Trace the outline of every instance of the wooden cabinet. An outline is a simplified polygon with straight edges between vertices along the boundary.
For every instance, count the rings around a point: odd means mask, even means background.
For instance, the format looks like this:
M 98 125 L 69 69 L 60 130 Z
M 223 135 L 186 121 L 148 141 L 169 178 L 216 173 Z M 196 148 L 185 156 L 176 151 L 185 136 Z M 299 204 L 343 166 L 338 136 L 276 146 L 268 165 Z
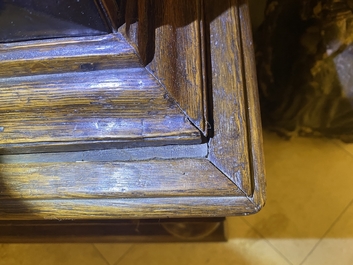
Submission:
M 22 227 L 30 224 L 43 234 L 51 234 L 42 227 L 72 225 L 78 222 L 83 225 L 111 223 L 123 220 L 179 218 L 210 218 L 257 213 L 265 203 L 265 183 L 260 120 L 252 40 L 247 1 L 161 0 L 119 1 L 97 1 L 99 8 L 105 14 L 112 32 L 93 36 L 68 37 L 5 43 L 0 44 L 0 209 L 0 232 L 7 235 L 9 241 L 12 233 L 5 227 Z M 12 229 L 13 236 L 20 230 Z

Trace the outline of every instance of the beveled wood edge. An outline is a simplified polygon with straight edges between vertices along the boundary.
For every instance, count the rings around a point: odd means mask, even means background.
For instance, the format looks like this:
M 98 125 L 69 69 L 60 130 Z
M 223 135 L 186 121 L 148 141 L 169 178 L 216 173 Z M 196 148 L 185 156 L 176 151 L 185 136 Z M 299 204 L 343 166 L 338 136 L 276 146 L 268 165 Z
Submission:
M 207 77 L 207 65 L 206 56 L 207 50 L 205 40 L 205 23 L 204 18 L 205 14 L 204 5 L 204 0 L 198 0 L 199 14 L 199 20 L 197 24 L 199 32 L 200 46 L 199 57 L 200 55 L 201 72 L 200 77 L 201 75 L 202 97 L 202 101 L 203 117 L 200 126 L 196 126 L 201 132 L 205 137 L 208 137 L 209 131 L 209 111 L 208 100 L 209 94 L 208 96 Z
M 266 197 L 266 187 L 263 150 L 262 135 L 261 119 L 258 94 L 254 50 L 252 39 L 252 34 L 249 9 L 249 5 L 247 0 L 236 0 L 237 4 L 233 11 L 238 13 L 239 33 L 242 52 L 241 69 L 243 71 L 244 83 L 244 104 L 246 113 L 247 125 L 245 136 L 249 151 L 249 157 L 248 162 L 250 171 L 248 176 L 250 179 L 252 188 L 250 193 L 244 191 L 240 185 L 234 184 L 243 191 L 245 196 L 253 206 L 252 214 L 256 213 L 261 210 L 265 203 Z
M 263 147 L 262 130 L 257 79 L 256 74 L 256 67 L 253 42 L 249 6 L 248 0 L 239 0 L 239 15 L 241 30 L 241 36 L 243 45 L 244 69 L 247 77 L 246 80 L 245 96 L 247 101 L 248 121 L 248 131 L 249 145 L 251 169 L 251 173 L 253 184 L 253 194 L 251 200 L 252 200 L 257 211 L 259 211 L 265 205 L 266 197 L 265 163 Z
M 107 34 L 91 36 L 71 37 L 56 38 L 39 40 L 31 40 L 14 42 L 4 43 L 0 43 L 0 52 L 6 52 L 9 50 L 13 50 L 27 48 L 35 48 L 44 47 L 42 48 L 48 47 L 64 45 L 71 44 L 79 44 L 83 42 L 86 43 L 92 43 L 110 40 L 114 38 L 121 38 L 121 35 L 113 33 L 107 33 Z
M 72 220 L 127 219 L 192 218 L 215 217 L 221 217 L 243 215 L 248 215 L 254 213 L 254 204 L 246 197 L 179 197 L 177 198 L 147 198 L 123 199 L 77 200 L 29 200 L 25 201 L 25 205 L 19 205 L 17 201 L 13 200 L 3 200 L 0 206 L 1 220 L 7 221 L 24 220 L 47 220 L 68 221 Z
M 201 71 L 200 75 L 201 91 L 202 89 L 201 98 L 202 98 L 201 103 L 202 104 L 201 108 L 203 112 L 201 120 L 199 122 L 191 118 L 187 110 L 183 109 L 180 103 L 175 99 L 171 95 L 171 98 L 184 114 L 192 125 L 199 130 L 204 137 L 207 137 L 209 132 L 209 125 L 208 101 L 207 80 L 206 53 L 206 49 L 204 39 L 205 35 L 204 22 L 204 9 L 203 0 L 191 0 L 197 2 L 198 11 L 197 16 L 198 22 L 197 20 L 196 26 L 198 31 L 197 34 L 200 40 L 198 55 L 200 58 L 200 65 Z M 130 25 L 128 31 L 126 28 L 126 23 L 125 23 L 119 27 L 118 31 L 132 47 L 140 58 L 141 63 L 143 64 L 143 60 L 139 53 L 139 48 L 136 41 L 138 26 L 138 20 Z M 167 91 L 170 96 L 171 94 L 170 89 L 164 84 L 163 80 L 164 78 L 159 77 L 155 72 L 150 69 L 150 63 L 144 67 L 160 84 Z
M 208 72 L 207 67 L 206 53 L 207 55 L 206 38 L 206 34 L 205 15 L 205 11 L 204 0 L 200 0 L 202 1 L 199 1 L 200 15 L 200 20 L 198 24 L 199 28 L 200 47 L 201 67 L 201 71 L 202 71 L 201 75 L 202 87 L 203 85 L 202 91 L 203 95 L 202 96 L 202 100 L 204 115 L 203 120 L 204 118 L 204 132 L 202 132 L 206 138 L 207 137 L 209 136 L 210 124 L 210 110 L 208 104 L 209 98 L 208 89 L 207 76 Z
M 184 197 L 211 197 L 242 196 L 242 192 L 228 179 L 223 176 L 207 159 L 200 158 L 182 159 L 150 159 L 138 161 L 112 161 L 108 162 L 92 161 L 60 162 L 49 162 L 13 163 L 0 164 L 0 175 L 2 179 L 0 182 L 1 200 L 17 200 L 19 204 L 26 206 L 26 200 L 56 200 L 69 199 L 74 200 L 87 199 L 91 200 L 110 199 L 161 198 Z
M 78 37 L 60 38 L 44 40 L 38 40 L 9 43 L 0 43 L 0 78 L 10 78 L 22 76 L 50 74 L 70 72 L 85 72 L 91 69 L 100 70 L 114 68 L 118 69 L 127 68 L 143 68 L 135 51 L 127 42 L 120 33 L 108 33 L 110 34 L 85 37 Z
M 174 160 L 174 163 L 181 163 L 179 168 L 185 168 L 185 161 L 207 161 L 208 165 L 216 171 L 212 174 L 212 170 L 207 169 L 203 176 L 208 179 L 207 175 L 211 174 L 218 177 L 225 177 L 224 181 L 229 181 L 228 188 L 223 185 L 227 195 L 219 193 L 217 198 L 212 190 L 212 185 L 207 184 L 208 193 L 198 194 L 196 182 L 190 182 L 189 189 L 184 192 L 183 186 L 189 182 L 180 183 L 181 187 L 177 188 L 178 192 L 169 195 L 164 191 L 147 192 L 146 194 L 134 195 L 135 191 L 127 197 L 122 194 L 103 196 L 104 190 L 96 195 L 93 191 L 92 195 L 79 194 L 73 197 L 69 194 L 55 194 L 55 188 L 53 189 L 54 193 L 48 196 L 40 196 L 36 198 L 36 191 L 24 194 L 20 197 L 16 196 L 5 197 L 1 199 L 0 212 L 0 220 L 72 220 L 89 219 L 93 216 L 96 216 L 92 219 L 130 219 L 153 218 L 218 217 L 237 215 L 247 215 L 258 211 L 251 199 L 240 191 L 236 185 L 232 182 L 221 172 L 206 158 L 195 158 L 191 159 L 182 159 Z M 8 177 L 6 173 L 12 166 L 8 164 L 3 177 L 7 178 L 11 181 L 4 181 L 3 186 L 5 189 L 5 194 L 7 189 L 15 189 L 11 185 L 21 186 L 17 193 L 22 193 L 20 189 L 31 183 L 30 179 L 23 185 L 16 182 L 13 178 L 17 175 L 9 174 Z M 11 164 L 15 169 L 14 173 L 36 164 L 35 162 Z M 69 168 L 72 172 L 72 167 L 68 167 L 68 162 L 62 163 L 64 169 Z M 31 168 L 31 174 L 39 177 L 38 173 Z M 181 179 L 188 177 L 188 173 L 182 173 Z M 206 182 L 198 182 L 203 190 Z M 105 163 L 103 158 L 103 162 L 91 162 L 94 164 L 101 165 Z M 135 163 L 150 163 L 149 160 L 143 160 Z M 214 180 L 213 184 L 219 189 L 218 181 Z M 168 160 L 159 160 L 159 163 L 163 163 L 168 162 Z M 143 208 L 139 214 L 135 213 L 139 208 Z M 78 167 L 87 163 L 77 163 Z M 57 169 L 53 168 L 54 172 L 61 172 Z M 62 180 L 66 183 L 74 180 Z M 66 191 L 60 187 L 61 192 Z M 95 213 L 98 211 L 104 211 L 100 213 Z M 195 194 L 190 188 L 196 191 Z M 113 161 L 108 163 L 117 163 Z M 46 170 L 39 165 L 41 169 Z M 159 181 L 163 181 L 162 177 Z M 181 208 L 184 212 L 180 212 Z M 50 163 L 48 164 L 50 170 Z
M 127 197 L 115 196 L 109 199 L 94 195 L 90 198 L 86 198 L 78 196 L 65 198 L 61 198 L 60 194 L 43 199 L 39 197 L 35 199 L 5 198 L 1 199 L 0 212 L 0 220 L 59 220 L 108 219 L 136 219 L 149 218 L 153 219 L 160 218 L 213 217 L 219 217 L 239 215 L 247 215 L 255 213 L 259 211 L 261 207 L 250 197 L 244 194 L 235 184 L 230 182 L 237 187 L 227 189 L 227 196 L 220 196 L 216 197 L 213 192 L 202 195 L 194 194 L 188 190 L 185 194 L 182 189 L 176 194 L 169 196 L 164 192 L 158 193 L 154 193 L 152 197 L 144 196 L 132 196 Z M 217 172 L 219 170 L 206 159 L 202 159 L 212 165 Z M 224 174 L 223 177 L 230 181 Z M 19 164 L 20 168 L 24 165 Z M 181 163 L 184 161 L 180 159 Z
M 221 2 L 217 9 L 213 10 L 217 4 L 216 0 L 205 2 L 207 13 L 205 19 L 209 26 L 209 52 L 211 66 L 209 75 L 211 76 L 209 85 L 212 93 L 213 113 L 213 136 L 210 140 L 209 145 L 210 149 L 209 156 L 210 161 L 230 179 L 248 196 L 252 196 L 252 184 L 249 159 L 249 150 L 247 118 L 247 112 L 245 100 L 245 88 L 246 76 L 243 65 L 243 56 L 238 8 L 238 1 L 236 0 Z M 223 10 L 227 10 L 220 15 L 217 15 Z

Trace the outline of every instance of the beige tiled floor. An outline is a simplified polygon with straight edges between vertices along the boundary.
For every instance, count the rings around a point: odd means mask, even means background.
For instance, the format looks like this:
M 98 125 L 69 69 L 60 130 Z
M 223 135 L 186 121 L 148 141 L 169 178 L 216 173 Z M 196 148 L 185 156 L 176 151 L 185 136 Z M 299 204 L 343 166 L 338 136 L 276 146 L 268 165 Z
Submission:
M 345 145 L 337 141 L 322 139 L 313 139 L 297 138 L 290 141 L 285 141 L 270 133 L 265 132 L 264 140 L 268 187 L 267 206 L 258 214 L 253 216 L 228 218 L 230 242 L 224 243 L 190 244 L 88 244 L 0 245 L 0 265 L 26 264 L 93 264 L 116 265 L 139 264 L 198 264 L 277 265 L 297 265 L 353 264 L 353 145 Z

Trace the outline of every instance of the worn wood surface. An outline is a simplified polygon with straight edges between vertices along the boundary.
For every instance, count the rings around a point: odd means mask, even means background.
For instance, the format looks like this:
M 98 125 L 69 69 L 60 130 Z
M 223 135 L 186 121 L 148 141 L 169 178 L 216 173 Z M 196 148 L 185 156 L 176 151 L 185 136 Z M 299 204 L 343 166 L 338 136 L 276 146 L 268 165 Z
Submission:
M 102 36 L 60 39 L 9 43 L 0 43 L 0 77 L 11 77 L 29 75 L 58 73 L 73 72 L 86 72 L 94 70 L 98 70 L 115 68 L 130 68 L 141 67 L 138 56 L 134 50 L 119 33 Z
M 227 1 L 210 0 L 205 2 L 206 11 L 206 24 L 208 25 L 209 37 L 208 41 L 209 47 L 210 74 L 209 72 L 212 101 L 212 106 L 214 134 L 210 141 L 210 152 L 209 157 L 210 161 L 226 175 L 248 195 L 252 194 L 249 154 L 248 130 L 247 105 L 245 101 L 244 91 L 246 90 L 246 73 L 244 69 L 243 49 L 241 39 L 241 31 L 238 12 L 240 2 L 235 0 Z M 226 10 L 223 14 L 220 10 Z
M 160 197 L 205 196 L 240 196 L 244 194 L 206 159 L 177 159 L 175 160 L 155 160 L 128 162 L 95 162 L 47 163 L 28 163 L 0 164 L 0 174 L 1 178 L 0 185 L 0 200 L 16 199 L 22 201 L 34 199 L 48 200 L 55 199 L 68 199 L 73 200 L 81 198 L 101 199 L 116 198 L 137 198 Z
M 10 152 L 14 145 L 21 145 L 22 148 L 34 146 L 44 142 L 48 146 L 53 145 L 52 150 L 58 143 L 71 142 L 76 142 L 78 150 L 80 144 L 88 146 L 90 141 L 141 141 L 145 139 L 163 140 L 163 137 L 167 137 L 163 142 L 169 142 L 188 139 L 194 141 L 200 138 L 198 130 L 189 123 L 176 104 L 168 99 L 165 91 L 151 75 L 142 68 L 132 68 L 125 70 L 115 70 L 95 71 L 88 73 L 74 73 L 0 79 L 0 153 Z
M 73 200 L 67 199 L 39 200 L 2 200 L 0 207 L 1 216 L 0 220 L 88 220 L 111 219 L 144 219 L 172 218 L 217 217 L 240 215 L 246 215 L 254 213 L 254 206 L 253 202 L 244 196 L 234 197 L 174 197 L 168 198 L 162 197 L 158 198 L 139 198 L 127 199 L 123 198 L 105 199 L 77 199 Z
M 127 10 L 133 10 L 136 5 L 138 12 L 127 12 L 127 25 L 120 29 L 136 47 L 142 61 L 152 73 L 168 91 L 173 98 L 184 111 L 193 124 L 199 128 L 206 136 L 207 132 L 207 95 L 205 83 L 206 78 L 204 65 L 202 29 L 201 27 L 202 15 L 202 1 L 196 0 L 187 1 L 183 0 L 141 0 L 135 1 L 127 2 Z M 137 15 L 138 17 L 138 23 L 132 24 L 137 21 L 132 18 Z
M 242 0 L 239 6 L 239 18 L 244 59 L 245 83 L 245 93 L 247 116 L 247 127 L 249 143 L 248 147 L 250 167 L 249 167 L 251 187 L 251 197 L 258 212 L 263 207 L 266 201 L 266 187 L 264 150 L 263 152 L 262 134 L 261 117 L 260 111 L 258 90 L 256 72 L 256 67 L 251 27 L 250 18 L 249 6 L 246 1 Z
M 114 159 L 80 162 L 70 161 L 68 155 L 68 160 L 53 161 L 53 154 L 48 154 L 47 160 L 29 155 L 15 156 L 0 156 L 0 220 L 10 223 L 16 220 L 113 220 L 120 219 L 213 217 L 250 214 L 258 212 L 264 204 L 265 190 L 260 124 L 258 112 L 253 52 L 246 1 L 181 1 L 122 0 L 117 2 L 125 13 L 125 25 L 120 29 L 135 47 L 128 46 L 122 35 L 116 34 L 123 41 L 109 39 L 127 49 L 113 59 L 115 67 L 109 57 L 115 54 L 114 44 L 109 46 L 106 59 L 99 58 L 99 47 L 92 49 L 92 58 L 76 67 L 68 67 L 70 73 L 61 73 L 66 62 L 60 62 L 61 54 L 53 59 L 60 67 L 49 70 L 40 76 L 41 71 L 27 70 L 31 62 L 24 60 L 19 76 L 0 79 L 0 149 L 2 153 L 65 151 L 110 148 L 151 144 L 155 145 L 201 143 L 201 134 L 208 133 L 208 137 L 202 139 L 209 148 L 199 157 L 182 156 L 177 152 L 173 158 L 169 153 L 130 160 L 118 161 Z M 93 57 L 106 66 L 96 66 Z M 17 60 L 22 61 L 20 53 L 15 52 Z M 70 66 L 74 64 L 79 56 L 70 61 Z M 141 68 L 141 62 L 147 69 Z

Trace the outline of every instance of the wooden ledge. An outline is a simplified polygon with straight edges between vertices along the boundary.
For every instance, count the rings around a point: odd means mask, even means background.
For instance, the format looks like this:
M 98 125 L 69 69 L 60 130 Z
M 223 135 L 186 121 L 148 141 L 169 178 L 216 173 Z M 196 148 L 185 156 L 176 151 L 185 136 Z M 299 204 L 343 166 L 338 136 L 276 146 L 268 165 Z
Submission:
M 175 103 L 169 99 L 165 91 L 154 78 L 143 68 L 131 68 L 99 71 L 93 71 L 89 73 L 75 73 L 42 75 L 27 77 L 6 78 L 0 79 L 0 153 L 30 152 L 34 148 L 39 152 L 41 143 L 47 147 L 42 150 L 61 151 L 56 149 L 58 142 L 65 148 L 65 142 L 70 143 L 72 151 L 75 142 L 78 150 L 87 150 L 91 144 L 101 141 L 109 141 L 112 148 L 121 145 L 128 145 L 128 141 L 137 143 L 146 140 L 154 142 L 201 143 L 200 132 L 188 121 L 183 113 Z
M 0 77 L 8 77 L 43 74 L 71 72 L 85 72 L 94 70 L 141 67 L 140 60 L 135 51 L 125 40 L 120 33 L 102 36 L 73 38 L 67 38 L 50 40 L 0 44 Z

